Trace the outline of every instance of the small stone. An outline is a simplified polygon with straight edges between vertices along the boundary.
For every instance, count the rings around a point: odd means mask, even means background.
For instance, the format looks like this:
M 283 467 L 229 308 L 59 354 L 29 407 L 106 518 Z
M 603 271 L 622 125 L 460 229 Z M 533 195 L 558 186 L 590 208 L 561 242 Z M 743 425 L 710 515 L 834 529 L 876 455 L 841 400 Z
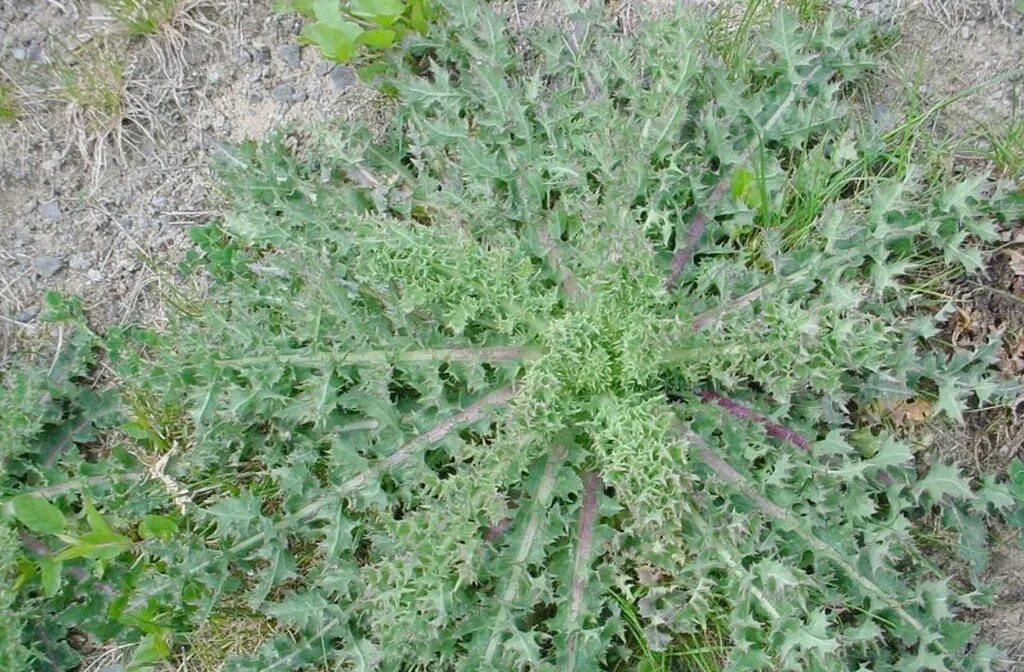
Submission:
M 296 90 L 291 97 L 291 102 L 302 102 L 306 100 L 307 96 L 305 92 L 300 90 Z
M 41 311 L 40 306 L 36 305 L 32 305 L 23 309 L 15 315 L 15 320 L 22 323 L 30 323 L 38 316 Z
M 62 214 L 59 203 L 56 198 L 38 205 L 38 213 L 47 221 L 55 222 L 60 220 Z
M 89 281 L 94 283 L 103 282 L 104 278 L 103 274 L 97 269 L 91 269 L 86 272 L 86 276 Z
M 337 66 L 330 71 L 330 78 L 337 89 L 342 90 L 350 88 L 358 82 L 358 77 L 353 69 L 347 66 Z
M 282 84 L 275 87 L 271 91 L 271 98 L 276 101 L 284 104 L 292 102 L 292 98 L 296 92 L 294 86 L 287 84 Z
M 301 45 L 292 43 L 283 45 L 279 48 L 278 53 L 279 57 L 291 68 L 297 68 L 301 67 L 302 55 Z
M 38 62 L 43 60 L 44 52 L 44 48 L 43 43 L 33 40 L 27 49 L 27 58 L 32 61 Z
M 325 76 L 330 73 L 334 66 L 332 63 L 325 61 L 318 61 L 314 67 L 314 75 L 321 77 Z
M 263 79 L 265 73 L 263 69 L 260 69 L 253 72 L 249 75 L 249 81 L 254 83 L 259 81 Z
M 166 207 L 168 203 L 167 197 L 163 196 L 155 196 L 151 201 L 152 206 L 157 209 L 162 209 Z
M 92 261 L 86 256 L 81 254 L 75 254 L 70 257 L 68 264 L 69 268 L 76 271 L 85 271 L 92 267 Z
M 50 278 L 57 274 L 63 267 L 64 261 L 61 257 L 45 255 L 36 257 L 31 260 L 31 267 L 41 278 L 46 279 Z
M 261 65 L 269 63 L 271 59 L 271 51 L 269 47 L 262 45 L 254 46 L 252 57 L 254 63 Z
M 27 59 L 27 52 L 25 48 L 19 47 L 15 47 L 11 52 L 14 59 L 20 61 Z
M 969 40 L 971 37 L 971 30 L 968 26 L 964 26 L 960 28 L 958 35 L 960 40 Z

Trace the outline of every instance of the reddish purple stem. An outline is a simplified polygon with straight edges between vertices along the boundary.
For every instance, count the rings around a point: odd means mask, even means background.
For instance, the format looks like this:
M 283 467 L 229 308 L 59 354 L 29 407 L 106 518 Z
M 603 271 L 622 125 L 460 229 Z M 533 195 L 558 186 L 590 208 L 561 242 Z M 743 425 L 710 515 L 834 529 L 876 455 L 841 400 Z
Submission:
M 490 524 L 484 535 L 485 541 L 489 543 L 495 543 L 502 537 L 512 524 L 513 520 L 511 517 L 505 517 L 494 523 Z
M 750 408 L 740 403 L 713 391 L 699 391 L 698 395 L 703 401 L 716 404 L 735 417 L 761 424 L 769 436 L 788 442 L 810 453 L 810 443 L 806 438 L 789 428 L 773 421 Z
M 728 190 L 730 181 L 722 178 L 710 195 L 705 208 L 699 210 L 693 220 L 686 237 L 682 245 L 678 245 L 672 260 L 671 271 L 666 283 L 666 289 L 671 292 L 677 287 L 678 279 L 682 272 L 692 259 L 697 245 L 710 219 L 707 212 L 714 209 Z

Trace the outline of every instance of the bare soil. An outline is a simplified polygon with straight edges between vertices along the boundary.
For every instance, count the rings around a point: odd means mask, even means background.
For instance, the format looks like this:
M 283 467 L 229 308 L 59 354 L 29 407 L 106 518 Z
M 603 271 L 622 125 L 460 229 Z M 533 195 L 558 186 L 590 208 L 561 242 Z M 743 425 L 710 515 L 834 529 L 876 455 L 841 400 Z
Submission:
M 376 117 L 380 96 L 358 82 L 353 70 L 323 61 L 312 47 L 298 45 L 294 38 L 302 25 L 295 16 L 274 16 L 268 0 L 184 2 L 188 9 L 153 35 L 127 39 L 120 26 L 97 6 L 80 6 L 71 2 L 18 0 L 0 5 L 0 79 L 15 82 L 19 119 L 0 125 L 0 368 L 19 343 L 22 347 L 40 340 L 38 317 L 45 293 L 54 290 L 82 297 L 91 320 L 99 326 L 139 321 L 157 324 L 164 318 L 159 289 L 166 283 L 178 283 L 175 266 L 189 246 L 188 228 L 219 216 L 221 202 L 208 165 L 224 146 L 248 139 L 265 139 L 273 129 L 331 118 Z M 91 62 L 103 40 L 116 43 L 124 66 L 124 105 L 111 127 L 98 130 L 83 121 L 83 106 L 67 100 L 55 71 L 69 61 L 74 68 Z

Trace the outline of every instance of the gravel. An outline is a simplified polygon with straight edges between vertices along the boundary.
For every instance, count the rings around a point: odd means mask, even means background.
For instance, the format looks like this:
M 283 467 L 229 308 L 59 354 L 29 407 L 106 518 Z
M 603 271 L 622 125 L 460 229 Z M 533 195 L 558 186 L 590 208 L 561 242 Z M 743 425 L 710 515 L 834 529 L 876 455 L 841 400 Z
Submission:
M 343 90 L 347 89 L 355 85 L 358 81 L 358 77 L 353 69 L 347 66 L 336 66 L 330 73 L 330 77 L 336 88 Z
M 262 65 L 268 64 L 270 62 L 272 54 L 271 50 L 268 46 L 261 45 L 253 47 L 252 55 L 252 59 L 255 64 Z
M 40 305 L 32 305 L 23 309 L 15 315 L 14 319 L 19 322 L 26 324 L 31 322 L 40 314 L 41 310 Z
M 281 84 L 273 88 L 270 94 L 272 99 L 280 103 L 285 104 L 293 102 L 293 97 L 296 93 L 294 86 L 287 84 Z
M 290 43 L 281 46 L 278 51 L 279 56 L 290 68 L 297 68 L 301 67 L 302 61 L 302 54 L 301 45 Z
M 60 205 L 57 199 L 52 199 L 52 200 L 39 204 L 38 211 L 41 217 L 48 221 L 53 222 L 60 221 L 62 214 Z
M 31 260 L 31 266 L 33 271 L 38 274 L 41 278 L 46 279 L 53 277 L 64 267 L 64 259 L 58 256 L 43 255 L 35 257 Z

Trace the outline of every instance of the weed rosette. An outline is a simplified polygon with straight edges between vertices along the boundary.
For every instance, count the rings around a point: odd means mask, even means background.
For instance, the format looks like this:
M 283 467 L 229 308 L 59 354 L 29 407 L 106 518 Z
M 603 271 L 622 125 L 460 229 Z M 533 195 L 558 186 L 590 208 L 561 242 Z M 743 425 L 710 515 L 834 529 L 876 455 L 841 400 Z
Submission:
M 987 372 L 996 345 L 949 353 L 935 341 L 947 309 L 921 300 L 932 277 L 976 269 L 1011 196 L 979 176 L 940 181 L 912 161 L 922 114 L 883 134 L 855 113 L 856 82 L 871 66 L 871 35 L 824 18 L 808 23 L 782 12 L 764 29 L 709 42 L 693 18 L 658 22 L 628 38 L 589 16 L 578 16 L 573 40 L 551 27 L 514 33 L 486 7 L 454 2 L 437 28 L 394 56 L 395 117 L 382 140 L 361 127 L 324 127 L 236 150 L 221 168 L 234 209 L 222 224 L 193 231 L 197 247 L 179 270 L 208 273 L 213 285 L 202 302 L 176 295 L 179 317 L 164 335 L 129 329 L 101 336 L 85 331 L 82 362 L 99 348 L 124 380 L 118 399 L 116 429 L 109 478 L 91 477 L 104 463 L 77 458 L 39 469 L 26 447 L 4 486 L 27 498 L 13 518 L 42 537 L 37 553 L 24 555 L 22 583 L 55 641 L 71 623 L 100 640 L 140 641 L 137 665 L 188 655 L 198 633 L 224 631 L 223 623 L 248 623 L 246 645 L 224 643 L 228 669 L 574 669 L 873 670 L 990 669 L 999 658 L 961 617 L 984 602 L 989 522 L 1016 522 L 1022 479 L 968 478 L 863 417 L 865 409 L 923 399 L 954 421 L 969 407 L 1000 400 L 1009 387 Z M 61 412 L 22 431 L 29 447 L 84 408 L 73 384 L 61 388 Z M 52 579 L 78 569 L 78 584 Z

